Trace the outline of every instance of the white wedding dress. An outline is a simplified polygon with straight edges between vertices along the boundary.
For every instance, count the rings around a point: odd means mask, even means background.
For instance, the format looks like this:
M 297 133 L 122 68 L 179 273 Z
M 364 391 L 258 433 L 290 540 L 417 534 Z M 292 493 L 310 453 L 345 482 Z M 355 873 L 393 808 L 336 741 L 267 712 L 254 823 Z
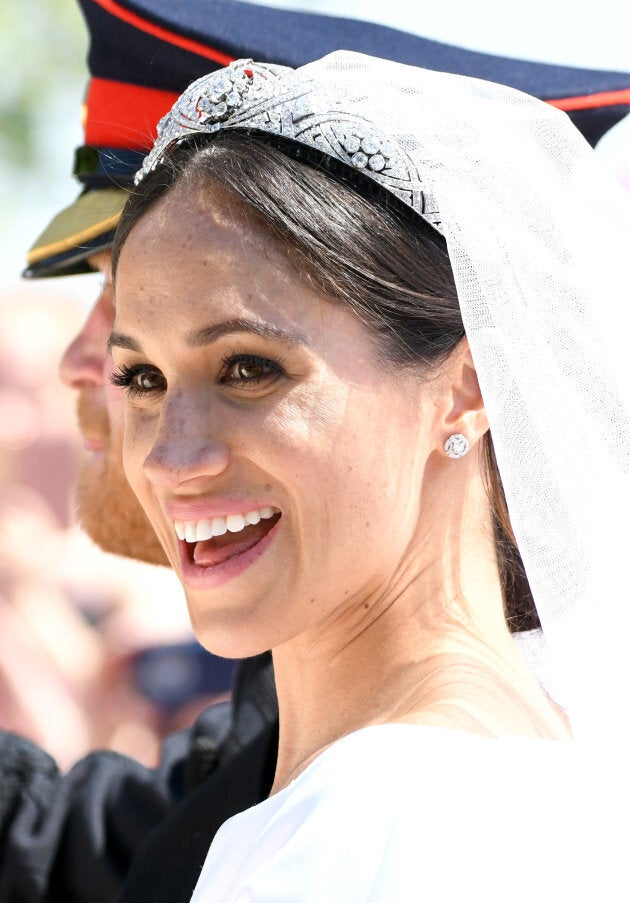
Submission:
M 478 903 L 561 903 L 630 901 L 630 877 L 624 864 L 630 855 L 630 812 L 613 757 L 569 743 L 516 738 L 488 739 L 452 730 L 405 724 L 389 724 L 364 728 L 334 743 L 285 789 L 225 823 L 212 843 L 191 903 L 430 903 Z

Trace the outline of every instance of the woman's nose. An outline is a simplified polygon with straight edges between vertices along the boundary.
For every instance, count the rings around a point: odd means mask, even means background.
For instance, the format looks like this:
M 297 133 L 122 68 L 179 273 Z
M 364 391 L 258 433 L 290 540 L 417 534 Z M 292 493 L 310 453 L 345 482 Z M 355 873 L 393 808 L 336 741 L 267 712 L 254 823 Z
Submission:
M 80 332 L 66 349 L 60 363 L 60 375 L 62 382 L 71 388 L 80 389 L 92 386 L 100 386 L 104 383 L 103 369 L 107 354 L 107 345 L 113 321 L 114 312 L 110 295 L 103 292 L 90 313 Z
M 220 475 L 227 469 L 229 462 L 229 450 L 226 443 L 212 434 L 206 416 L 201 411 L 184 413 L 180 412 L 169 423 L 165 423 L 165 412 L 163 410 L 159 432 L 144 462 L 145 475 L 153 484 L 174 490 L 191 481 Z

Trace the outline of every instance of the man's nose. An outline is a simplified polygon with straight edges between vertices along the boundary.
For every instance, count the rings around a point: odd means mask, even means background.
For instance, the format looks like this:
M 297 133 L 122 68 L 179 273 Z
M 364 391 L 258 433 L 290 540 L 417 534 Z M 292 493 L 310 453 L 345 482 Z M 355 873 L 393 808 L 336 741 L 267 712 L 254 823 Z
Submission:
M 103 369 L 107 355 L 107 345 L 112 326 L 114 313 L 111 298 L 103 291 L 90 313 L 80 332 L 65 350 L 60 363 L 60 377 L 63 383 L 69 387 L 75 389 L 102 385 L 104 381 Z

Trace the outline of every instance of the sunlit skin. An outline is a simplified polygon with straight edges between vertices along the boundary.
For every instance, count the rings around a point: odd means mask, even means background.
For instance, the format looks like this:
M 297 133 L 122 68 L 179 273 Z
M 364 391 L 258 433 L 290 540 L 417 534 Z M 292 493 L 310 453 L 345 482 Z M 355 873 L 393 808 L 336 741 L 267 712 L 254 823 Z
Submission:
M 395 720 L 435 724 L 494 735 L 564 736 L 564 728 L 517 653 L 505 624 L 486 499 L 479 471 L 478 449 L 487 421 L 470 355 L 463 341 L 440 371 L 427 376 L 399 369 L 379 358 L 372 336 L 347 309 L 321 297 L 289 264 L 284 248 L 261 227 L 249 221 L 237 202 L 216 189 L 176 187 L 137 223 L 123 247 L 116 276 L 116 318 L 111 342 L 119 382 L 126 383 L 124 460 L 127 475 L 185 588 L 192 623 L 199 640 L 212 652 L 236 658 L 272 648 L 281 713 L 280 747 L 275 789 L 285 785 L 319 752 L 341 735 L 368 724 Z M 262 542 L 265 550 L 217 581 L 212 569 L 186 565 L 194 553 L 175 536 L 173 512 L 234 505 L 245 511 L 264 503 L 282 513 Z M 467 434 L 473 448 L 467 457 L 454 462 L 443 453 L 443 442 L 453 431 Z
M 80 467 L 77 491 L 77 506 L 79 521 L 90 537 L 105 551 L 156 564 L 168 564 L 163 551 L 124 475 L 122 464 L 122 413 L 120 395 L 111 385 L 108 378 L 112 366 L 107 344 L 114 318 L 113 289 L 110 279 L 111 251 L 103 251 L 89 257 L 89 264 L 103 276 L 100 293 L 81 330 L 65 351 L 59 368 L 62 381 L 78 393 L 77 402 L 78 423 L 83 437 L 85 450 Z

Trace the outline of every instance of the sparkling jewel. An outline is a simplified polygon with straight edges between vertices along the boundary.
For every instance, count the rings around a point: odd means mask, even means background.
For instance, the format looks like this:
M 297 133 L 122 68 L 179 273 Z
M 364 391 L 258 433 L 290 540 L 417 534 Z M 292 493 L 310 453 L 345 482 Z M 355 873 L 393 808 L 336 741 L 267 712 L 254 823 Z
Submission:
M 345 149 L 349 154 L 353 154 L 360 150 L 361 142 L 357 136 L 353 135 L 348 135 L 345 139 L 343 143 Z
M 371 156 L 368 163 L 369 167 L 372 171 L 379 172 L 384 169 L 386 163 L 385 158 L 379 154 L 375 154 Z
M 469 442 L 465 435 L 461 434 L 453 434 L 447 438 L 444 444 L 444 452 L 450 457 L 455 459 L 463 457 L 469 451 Z
M 298 98 L 293 105 L 292 112 L 293 117 L 298 120 L 312 114 L 312 107 L 309 101 L 304 98 Z
M 351 164 L 357 168 L 365 168 L 368 162 L 368 156 L 360 150 L 351 157 Z
M 380 149 L 380 143 L 378 139 L 374 136 L 371 135 L 364 138 L 361 143 L 361 147 L 364 152 L 369 155 L 376 154 Z

